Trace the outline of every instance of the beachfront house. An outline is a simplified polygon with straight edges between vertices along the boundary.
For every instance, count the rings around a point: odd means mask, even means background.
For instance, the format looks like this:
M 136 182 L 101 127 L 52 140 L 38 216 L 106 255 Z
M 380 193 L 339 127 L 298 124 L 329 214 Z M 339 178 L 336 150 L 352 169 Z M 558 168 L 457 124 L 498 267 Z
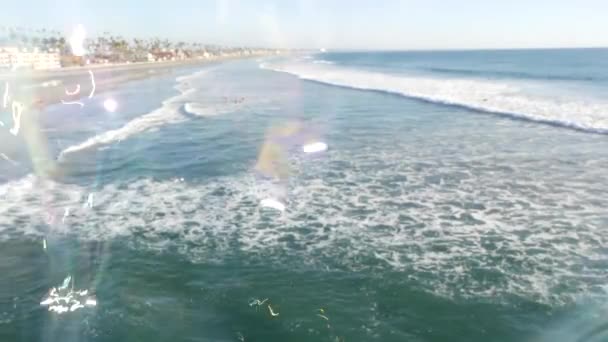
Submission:
M 173 53 L 169 51 L 156 51 L 152 52 L 148 52 L 148 60 L 149 62 L 168 61 L 175 60 L 175 57 Z
M 21 48 L 13 46 L 0 47 L 0 69 L 8 69 L 12 70 L 21 69 L 47 70 L 52 69 L 61 68 L 60 55 L 56 50 L 50 51 L 41 51 L 37 48 Z
M 69 54 L 63 54 L 65 55 L 61 55 L 60 60 L 61 66 L 64 67 L 83 66 L 87 64 L 87 60 L 85 57 L 81 56 L 77 56 Z
M 111 61 L 111 56 L 108 54 L 97 53 L 88 57 L 88 64 L 109 64 Z

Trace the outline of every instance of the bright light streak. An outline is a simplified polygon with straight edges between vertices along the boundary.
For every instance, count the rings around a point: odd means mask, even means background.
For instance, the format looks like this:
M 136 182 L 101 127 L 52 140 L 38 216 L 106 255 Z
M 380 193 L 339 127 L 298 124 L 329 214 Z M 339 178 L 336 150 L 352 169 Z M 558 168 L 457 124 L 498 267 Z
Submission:
M 3 153 L 0 153 L 0 157 L 1 157 L 14 165 L 18 165 L 18 163 L 11 159 Z
M 82 308 L 85 306 L 79 303 L 76 303 L 74 304 L 70 307 L 70 312 L 72 312 L 78 309 L 78 308 Z
M 64 280 L 62 284 L 58 289 L 61 290 L 67 289 L 72 280 L 71 276 L 69 274 Z
M 12 103 L 12 115 L 14 123 L 14 126 L 10 130 L 11 133 L 16 136 L 18 135 L 20 127 L 20 120 L 24 107 L 20 102 L 14 101 Z
M 92 98 L 95 92 L 96 88 L 96 86 L 93 72 L 90 70 L 88 70 L 88 71 L 90 75 L 92 85 L 92 89 L 89 95 L 89 98 Z
M 326 144 L 322 142 L 314 142 L 316 143 L 307 144 L 303 146 L 303 152 L 306 153 L 312 153 L 321 152 L 327 150 L 327 144 Z
M 250 302 L 249 305 L 251 306 L 255 305 L 260 306 L 264 304 L 268 299 L 269 298 L 267 298 L 262 301 L 258 300 L 260 299 L 255 299 Z
M 49 305 L 55 302 L 55 301 L 56 300 L 51 297 L 48 298 L 40 302 L 40 305 Z
M 58 313 L 59 314 L 63 313 L 68 312 L 69 308 L 68 307 L 59 305 L 60 306 L 51 306 L 49 307 L 49 311 L 54 311 Z
M 9 84 L 10 83 L 6 82 L 4 95 L 3 96 L 3 108 L 6 108 L 8 104 L 9 94 Z
M 268 308 L 271 315 L 274 316 L 278 316 L 279 314 L 278 312 L 276 313 L 273 311 L 270 305 L 271 304 L 268 304 Z
M 62 220 L 62 223 L 65 223 L 65 219 L 70 215 L 70 208 L 68 207 L 69 208 L 65 208 L 64 213 Z
M 82 102 L 76 101 L 70 102 L 62 100 L 61 99 L 62 104 L 71 105 L 81 105 L 79 106 L 84 107 L 84 104 Z
M 80 84 L 77 84 L 76 88 L 75 90 L 71 92 L 67 90 L 67 87 L 65 90 L 66 95 L 75 95 L 79 93 L 80 91 Z
M 46 239 L 43 239 L 43 250 L 45 250 L 46 252 L 47 248 L 47 244 Z
M 260 203 L 262 206 L 272 208 L 278 210 L 282 212 L 285 210 L 285 205 L 278 201 L 272 198 L 269 198 L 262 200 Z
M 69 42 L 72 52 L 74 56 L 82 56 L 86 54 L 86 51 L 83 45 L 86 36 L 86 32 L 83 26 L 79 24 L 74 30 L 71 37 L 69 38 Z
M 97 306 L 97 302 L 95 296 L 91 296 L 87 297 L 89 290 L 74 290 L 74 283 L 72 280 L 71 276 L 67 276 L 59 288 L 52 288 L 49 292 L 47 297 L 40 302 L 40 306 L 49 306 L 48 310 L 56 312 L 60 314 L 67 312 L 72 312 L 85 307 Z M 70 289 L 70 283 L 72 284 Z
M 55 218 L 53 214 L 50 211 L 46 213 L 45 218 L 45 222 L 50 225 L 53 224 Z
M 84 207 L 92 208 L 93 206 L 93 195 L 92 193 L 88 195 L 88 198 L 86 204 L 85 203 Z
M 109 98 L 111 99 L 106 99 L 103 104 L 104 108 L 109 112 L 115 112 L 118 106 L 117 102 L 113 99 Z

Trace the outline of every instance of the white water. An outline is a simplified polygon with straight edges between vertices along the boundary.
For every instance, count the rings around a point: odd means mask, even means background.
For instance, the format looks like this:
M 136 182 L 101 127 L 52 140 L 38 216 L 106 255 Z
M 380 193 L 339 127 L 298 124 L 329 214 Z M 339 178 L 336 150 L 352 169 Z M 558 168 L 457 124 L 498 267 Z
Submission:
M 163 125 L 183 122 L 186 118 L 179 113 L 179 108 L 183 102 L 188 100 L 189 96 L 197 90 L 192 87 L 189 82 L 195 79 L 205 76 L 211 69 L 205 69 L 193 73 L 193 74 L 176 78 L 177 85 L 174 88 L 181 93 L 162 102 L 162 106 L 151 112 L 138 117 L 130 121 L 120 128 L 104 132 L 75 145 L 68 147 L 61 152 L 58 159 L 61 160 L 68 154 L 125 140 L 134 135 L 157 129 Z
M 217 104 L 206 104 L 198 102 L 189 102 L 184 104 L 184 108 L 185 112 L 192 115 L 204 117 L 207 116 L 213 116 L 225 114 L 230 113 L 245 107 L 243 103 L 239 103 L 235 104 L 233 103 Z
M 438 103 L 462 106 L 481 111 L 508 115 L 529 120 L 554 124 L 595 132 L 608 133 L 608 102 L 599 100 L 593 102 L 568 100 L 561 98 L 528 93 L 519 86 L 498 81 L 465 79 L 445 79 L 425 77 L 410 77 L 372 72 L 320 64 L 315 60 L 313 63 L 302 63 L 292 62 L 260 65 L 261 68 L 292 74 L 302 79 L 315 81 L 333 85 L 358 89 L 381 91 Z
M 22 234 L 36 237 L 70 235 L 86 240 L 104 241 L 117 238 L 135 246 L 161 250 L 173 246 L 194 262 L 220 262 L 238 249 L 252 258 L 261 257 L 266 262 L 281 265 L 289 261 L 298 264 L 285 266 L 359 270 L 372 267 L 402 272 L 426 290 L 442 296 L 474 297 L 500 301 L 514 295 L 549 304 L 572 302 L 579 296 L 605 296 L 608 289 L 605 285 L 608 269 L 604 268 L 606 235 L 601 223 L 605 218 L 606 199 L 592 180 L 602 178 L 602 166 L 578 173 L 568 165 L 556 164 L 550 174 L 540 165 L 519 168 L 509 160 L 483 159 L 471 164 L 456 157 L 436 160 L 427 155 L 399 148 L 382 152 L 370 148 L 356 151 L 328 150 L 326 159 L 312 163 L 305 157 L 295 163 L 308 163 L 290 183 L 287 197 L 281 200 L 287 210 L 281 215 L 263 208 L 261 202 L 272 194 L 261 190 L 254 176 L 248 173 L 210 179 L 203 182 L 141 180 L 121 185 L 108 185 L 96 191 L 94 207 L 81 207 L 89 195 L 86 187 L 42 181 L 32 176 L 0 186 L 0 195 L 6 202 L 0 209 L 0 239 Z M 41 224 L 50 209 L 59 217 L 66 207 L 77 208 L 63 223 Z M 473 275 L 492 274 L 496 281 Z M 430 164 L 420 169 L 419 160 L 425 160 Z M 374 260 L 375 264 L 369 267 L 367 260 Z
M 324 60 L 314 60 L 313 63 L 316 64 L 322 64 L 333 65 L 334 63 L 335 62 Z

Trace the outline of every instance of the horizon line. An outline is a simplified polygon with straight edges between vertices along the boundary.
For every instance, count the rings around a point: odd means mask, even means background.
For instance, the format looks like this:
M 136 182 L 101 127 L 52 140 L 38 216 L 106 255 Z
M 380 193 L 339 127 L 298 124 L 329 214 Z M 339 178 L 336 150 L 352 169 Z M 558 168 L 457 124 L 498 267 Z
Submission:
M 477 48 L 430 48 L 418 49 L 398 48 L 394 49 L 390 48 L 379 48 L 375 49 L 363 48 L 324 48 L 329 52 L 455 52 L 478 51 L 507 51 L 530 50 L 572 50 L 595 49 L 608 49 L 608 45 L 604 46 L 586 46 L 574 47 L 570 46 L 566 47 L 523 47 Z M 320 50 L 320 48 L 283 48 L 290 50 Z

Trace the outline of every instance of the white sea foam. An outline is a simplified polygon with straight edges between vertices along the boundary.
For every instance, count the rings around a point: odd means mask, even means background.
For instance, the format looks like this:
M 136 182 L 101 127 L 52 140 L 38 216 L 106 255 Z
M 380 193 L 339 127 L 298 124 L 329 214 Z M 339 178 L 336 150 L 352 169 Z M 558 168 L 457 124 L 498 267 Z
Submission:
M 243 108 L 245 104 L 241 103 L 233 104 L 234 103 L 218 104 L 205 104 L 197 102 L 189 102 L 184 105 L 184 110 L 189 114 L 197 116 L 214 116 L 218 115 L 227 114 Z
M 331 65 L 335 64 L 334 62 L 325 60 L 315 60 L 311 63 L 318 64 L 324 64 Z
M 327 150 L 327 144 L 323 142 L 317 142 L 313 143 L 307 144 L 302 147 L 303 152 L 308 153 L 312 153 L 321 152 Z
M 207 74 L 211 71 L 215 69 L 215 67 L 208 67 L 208 68 L 201 70 L 195 72 L 191 74 L 177 77 L 176 80 L 179 83 L 184 83 L 198 78 Z
M 397 94 L 439 103 L 462 106 L 482 111 L 503 114 L 534 121 L 556 124 L 595 132 L 608 133 L 608 102 L 599 100 L 594 102 L 565 100 L 558 97 L 552 98 L 529 94 L 518 86 L 497 81 L 466 79 L 445 79 L 422 77 L 411 77 L 358 70 L 311 63 L 276 63 L 278 64 L 262 66 L 267 69 L 293 74 L 303 79 L 316 81 L 333 85 L 365 90 L 374 90 Z
M 63 150 L 58 157 L 60 161 L 68 154 L 99 146 L 123 140 L 133 135 L 154 129 L 169 123 L 176 123 L 184 120 L 176 111 L 176 107 L 168 104 L 147 114 L 134 119 L 121 128 L 105 132 L 90 138 L 83 142 L 69 147 Z
M 285 205 L 277 200 L 272 198 L 266 198 L 268 199 L 263 199 L 260 203 L 261 206 L 275 209 L 282 212 L 285 210 Z
M 55 224 L 43 229 L 40 224 L 49 209 L 78 208 L 86 201 L 88 189 L 77 185 L 44 183 L 32 176 L 0 186 L 4 205 L 0 207 L 0 239 L 15 235 L 48 236 L 67 234 L 86 240 L 107 240 L 119 237 L 136 248 L 164 249 L 171 245 L 193 261 L 220 262 L 237 248 L 248 258 L 264 257 L 264 262 L 292 267 L 333 268 L 355 271 L 372 267 L 398 271 L 423 290 L 450 297 L 469 297 L 503 300 L 516 296 L 548 304 L 567 303 L 581 296 L 606 296 L 605 280 L 608 276 L 604 247 L 608 242 L 603 224 L 608 201 L 593 179 L 601 179 L 606 162 L 582 173 L 562 164 L 553 165 L 551 174 L 541 165 L 519 167 L 511 161 L 494 158 L 463 162 L 458 155 L 436 159 L 422 151 L 397 149 L 383 152 L 370 148 L 356 151 L 328 150 L 325 158 L 300 169 L 298 178 L 291 179 L 286 196 L 289 209 L 279 216 L 260 209 L 260 201 L 276 194 L 259 189 L 260 182 L 250 173 L 211 179 L 202 183 L 142 180 L 120 185 L 109 185 L 95 191 L 95 210 L 79 209 L 71 214 L 67 224 Z

